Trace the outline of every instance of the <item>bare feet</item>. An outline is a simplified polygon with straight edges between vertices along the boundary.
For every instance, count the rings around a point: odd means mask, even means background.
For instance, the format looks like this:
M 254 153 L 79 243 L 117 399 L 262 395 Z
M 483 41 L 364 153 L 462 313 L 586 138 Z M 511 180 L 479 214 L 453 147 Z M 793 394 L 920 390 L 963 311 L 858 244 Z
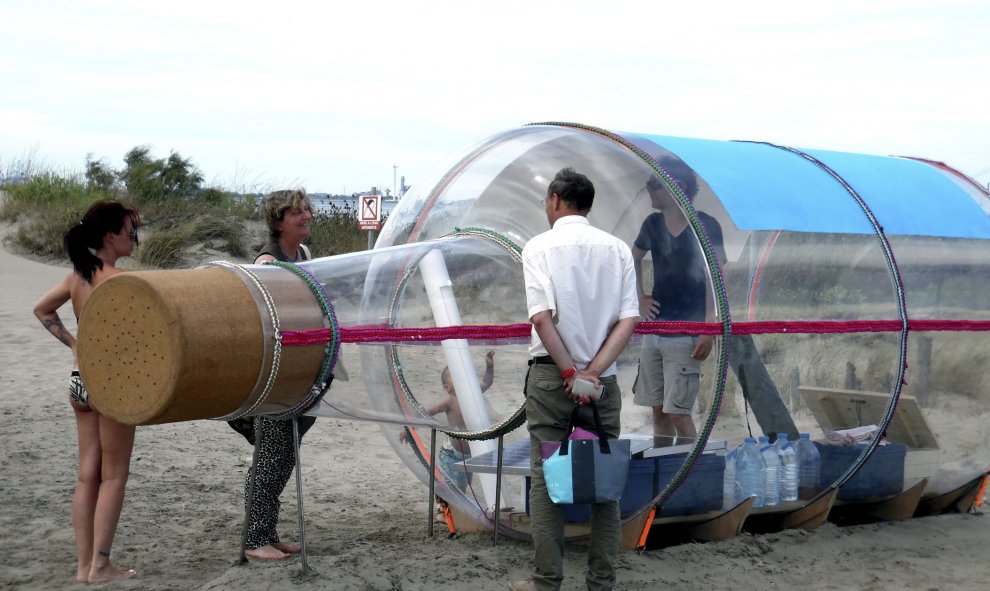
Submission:
M 290 554 L 295 554 L 301 552 L 301 545 L 296 543 L 293 544 L 281 542 L 275 542 L 272 546 L 281 551 Z
M 132 570 L 123 571 L 112 564 L 108 562 L 101 568 L 93 567 L 90 571 L 87 581 L 91 584 L 119 580 L 124 580 L 132 578 L 136 576 L 136 571 Z
M 257 548 L 247 549 L 244 553 L 249 557 L 268 560 L 275 560 L 288 558 L 290 554 L 284 552 L 272 545 L 268 545 Z
M 90 568 L 89 564 L 84 567 L 80 565 L 77 569 L 76 583 L 84 584 L 89 582 L 89 576 Z

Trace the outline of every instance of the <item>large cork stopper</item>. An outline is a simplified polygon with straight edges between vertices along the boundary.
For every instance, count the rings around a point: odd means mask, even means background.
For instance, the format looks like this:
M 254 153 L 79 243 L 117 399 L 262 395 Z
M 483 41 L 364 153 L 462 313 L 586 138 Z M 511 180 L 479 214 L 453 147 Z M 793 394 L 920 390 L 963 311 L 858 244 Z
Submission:
M 264 402 L 257 404 L 272 371 L 275 343 L 269 303 L 243 271 L 218 267 L 183 270 L 122 273 L 99 285 L 90 297 L 80 317 L 78 345 L 81 375 L 93 406 L 111 418 L 131 425 L 152 424 L 222 417 L 252 409 L 252 414 L 284 411 L 306 397 L 319 373 L 323 355 L 323 346 L 288 347 L 281 350 L 277 377 Z M 322 313 L 309 287 L 291 272 L 277 267 L 251 267 L 268 291 L 283 330 L 304 330 L 324 327 Z

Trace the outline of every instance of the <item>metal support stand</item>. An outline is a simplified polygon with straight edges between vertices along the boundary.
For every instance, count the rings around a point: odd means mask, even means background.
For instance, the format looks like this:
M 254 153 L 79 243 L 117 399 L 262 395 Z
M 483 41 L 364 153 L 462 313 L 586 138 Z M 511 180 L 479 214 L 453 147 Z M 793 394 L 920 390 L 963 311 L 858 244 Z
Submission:
M 436 429 L 431 429 L 430 471 L 429 490 L 429 495 L 428 534 L 429 538 L 433 536 L 434 524 L 434 516 L 435 486 L 436 476 L 435 472 L 436 458 Z
M 296 478 L 297 508 L 299 532 L 301 561 L 301 575 L 305 576 L 312 571 L 308 565 L 303 501 L 303 489 L 301 469 L 300 442 L 298 423 L 298 417 L 292 417 L 294 451 L 296 460 L 295 465 Z
M 501 490 L 503 459 L 503 433 L 498 436 L 497 458 L 496 477 L 495 502 L 494 509 L 493 540 L 493 545 L 497 546 L 499 525 Z
M 238 563 L 240 565 L 246 564 L 248 561 L 246 554 L 246 541 L 250 520 L 250 516 L 253 509 L 254 493 L 257 477 L 257 462 L 259 455 L 259 451 L 261 444 L 262 433 L 258 424 L 258 417 L 254 417 L 255 442 L 250 471 L 251 475 L 248 486 L 244 521 L 243 525 L 240 552 Z

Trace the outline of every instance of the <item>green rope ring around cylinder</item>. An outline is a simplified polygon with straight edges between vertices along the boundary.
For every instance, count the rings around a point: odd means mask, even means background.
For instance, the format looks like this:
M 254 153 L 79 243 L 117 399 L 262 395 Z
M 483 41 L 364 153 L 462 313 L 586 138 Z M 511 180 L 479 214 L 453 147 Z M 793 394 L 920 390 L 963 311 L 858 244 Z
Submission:
M 271 260 L 264 264 L 280 267 L 290 271 L 303 280 L 313 293 L 327 322 L 331 332 L 331 338 L 324 346 L 324 354 L 319 376 L 307 395 L 301 401 L 285 411 L 271 415 L 275 418 L 286 418 L 301 415 L 319 403 L 328 390 L 332 380 L 332 371 L 337 359 L 341 342 L 339 327 L 332 302 L 322 285 L 309 271 L 293 263 L 275 260 Z
M 520 406 L 511 416 L 489 429 L 470 431 L 452 431 L 428 413 L 415 397 L 405 380 L 398 357 L 398 348 L 389 344 L 388 360 L 390 372 L 395 378 L 406 402 L 434 429 L 455 438 L 472 441 L 489 440 L 513 431 L 525 423 L 526 418 L 524 405 Z M 439 237 L 437 241 L 453 239 L 468 236 L 475 237 L 490 241 L 507 250 L 515 261 L 521 264 L 522 260 L 521 255 L 522 249 L 510 239 L 489 229 L 474 227 L 455 228 L 455 231 Z M 418 264 L 431 250 L 427 250 L 410 261 L 405 272 L 396 284 L 389 307 L 388 316 L 388 324 L 392 325 L 396 316 L 399 300 L 404 291 L 409 280 L 418 268 Z

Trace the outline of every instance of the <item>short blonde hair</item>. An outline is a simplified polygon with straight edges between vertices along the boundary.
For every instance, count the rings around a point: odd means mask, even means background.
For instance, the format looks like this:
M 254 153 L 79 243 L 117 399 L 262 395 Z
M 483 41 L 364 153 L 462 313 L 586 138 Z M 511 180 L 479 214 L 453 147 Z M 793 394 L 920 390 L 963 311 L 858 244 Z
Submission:
M 304 189 L 275 190 L 266 196 L 263 203 L 270 236 L 275 239 L 280 238 L 280 231 L 275 227 L 277 222 L 283 221 L 286 210 L 299 211 L 305 203 L 313 211 L 313 206 Z

